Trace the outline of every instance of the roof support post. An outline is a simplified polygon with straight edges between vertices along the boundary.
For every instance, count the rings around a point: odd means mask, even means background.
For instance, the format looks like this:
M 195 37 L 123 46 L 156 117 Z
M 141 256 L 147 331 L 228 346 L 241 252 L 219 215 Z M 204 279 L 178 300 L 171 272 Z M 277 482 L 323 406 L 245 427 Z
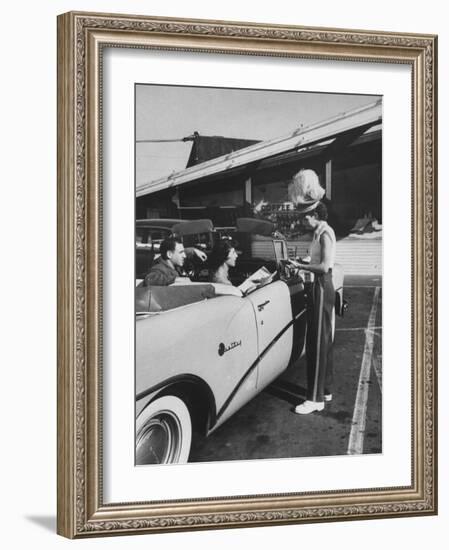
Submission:
M 326 198 L 331 201 L 332 195 L 332 159 L 330 159 L 326 161 L 325 168 L 325 182 Z
M 252 179 L 250 175 L 245 181 L 244 198 L 244 202 L 247 203 L 252 204 Z

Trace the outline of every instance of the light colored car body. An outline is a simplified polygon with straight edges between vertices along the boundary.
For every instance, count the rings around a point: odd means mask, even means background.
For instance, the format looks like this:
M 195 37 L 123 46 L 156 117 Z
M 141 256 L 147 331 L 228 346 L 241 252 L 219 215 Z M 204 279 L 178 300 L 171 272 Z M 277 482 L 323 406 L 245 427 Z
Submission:
M 217 427 L 281 373 L 288 365 L 292 353 L 293 321 L 288 285 L 280 280 L 259 288 L 244 297 L 223 295 L 166 311 L 138 316 L 136 326 L 136 396 L 144 396 L 152 388 L 158 388 L 167 381 L 198 378 L 209 387 L 214 397 L 215 421 L 207 427 L 209 431 Z M 138 404 L 138 409 L 142 409 L 144 401 Z
M 208 283 L 189 283 L 164 287 L 136 287 L 136 436 L 136 464 L 179 462 L 187 462 L 193 430 L 208 435 L 282 373 L 303 352 L 306 332 L 306 286 L 297 268 L 288 260 L 286 243 L 277 237 L 270 240 L 266 235 L 254 239 L 247 248 L 249 255 L 246 259 L 240 256 L 237 266 L 245 278 L 263 265 L 276 269 L 269 282 L 262 281 L 245 294 L 228 285 L 216 285 Z M 336 312 L 342 313 L 343 274 L 339 266 L 334 266 L 333 275 L 336 292 Z

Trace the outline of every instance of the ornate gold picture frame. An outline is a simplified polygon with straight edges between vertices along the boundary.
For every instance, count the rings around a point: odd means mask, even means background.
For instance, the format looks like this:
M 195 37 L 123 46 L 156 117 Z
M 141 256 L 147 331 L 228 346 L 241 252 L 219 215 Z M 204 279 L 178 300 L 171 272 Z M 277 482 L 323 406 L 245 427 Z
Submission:
M 72 538 L 111 535 L 288 524 L 293 523 L 429 515 L 437 513 L 437 396 L 436 392 L 437 344 L 437 205 L 436 142 L 437 134 L 437 36 L 428 35 L 266 25 L 261 24 L 70 12 L 58 17 L 58 534 Z M 149 481 L 146 501 L 107 502 L 104 498 L 105 483 L 103 442 L 105 414 L 103 407 L 105 361 L 103 350 L 104 277 L 102 244 L 104 236 L 103 170 L 104 166 L 103 136 L 103 55 L 108 48 L 138 51 L 198 52 L 205 56 L 237 54 L 249 60 L 258 58 L 324 60 L 329 62 L 372 63 L 407 66 L 411 71 L 411 204 L 400 205 L 410 209 L 411 265 L 404 268 L 411 281 L 411 310 L 403 313 L 411 324 L 411 388 L 407 391 L 411 401 L 410 484 L 404 485 L 279 492 L 265 491 L 262 481 L 259 493 L 238 495 L 234 494 L 186 498 L 181 490 L 178 498 L 154 499 Z

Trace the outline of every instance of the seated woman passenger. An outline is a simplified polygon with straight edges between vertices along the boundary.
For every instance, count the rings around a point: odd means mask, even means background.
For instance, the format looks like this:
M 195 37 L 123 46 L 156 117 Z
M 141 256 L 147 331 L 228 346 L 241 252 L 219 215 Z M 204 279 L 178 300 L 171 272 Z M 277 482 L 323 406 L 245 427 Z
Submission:
M 237 252 L 229 240 L 221 240 L 215 244 L 209 257 L 210 276 L 209 278 L 211 282 L 229 285 L 233 285 L 229 279 L 229 268 L 236 266 L 237 256 Z

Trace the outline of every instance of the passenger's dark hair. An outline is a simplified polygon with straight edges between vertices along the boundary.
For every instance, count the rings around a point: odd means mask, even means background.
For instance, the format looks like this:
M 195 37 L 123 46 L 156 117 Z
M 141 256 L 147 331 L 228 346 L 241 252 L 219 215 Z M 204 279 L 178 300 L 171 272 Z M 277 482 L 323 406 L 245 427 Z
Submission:
M 208 259 L 209 268 L 213 272 L 217 271 L 220 266 L 224 264 L 228 257 L 230 252 L 234 247 L 233 243 L 228 240 L 219 240 L 214 246 Z
M 328 217 L 328 210 L 326 206 L 323 202 L 319 202 L 315 209 L 310 213 L 314 213 L 318 219 L 323 221 L 327 221 Z
M 181 240 L 180 239 L 176 237 L 170 236 L 171 237 L 166 237 L 161 243 L 160 248 L 160 252 L 161 256 L 164 260 L 168 260 L 167 254 L 169 251 L 172 252 L 176 249 L 176 244 L 182 244 Z

